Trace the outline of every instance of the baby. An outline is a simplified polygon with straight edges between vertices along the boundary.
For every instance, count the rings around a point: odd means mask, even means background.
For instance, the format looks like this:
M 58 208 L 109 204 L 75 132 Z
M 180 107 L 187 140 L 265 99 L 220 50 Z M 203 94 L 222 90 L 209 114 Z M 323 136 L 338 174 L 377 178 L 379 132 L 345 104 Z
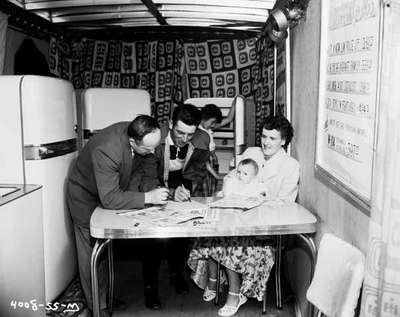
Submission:
M 253 159 L 247 158 L 240 161 L 237 167 L 236 172 L 233 172 L 227 175 L 224 180 L 223 191 L 223 195 L 226 196 L 238 195 L 250 197 L 256 197 L 261 195 L 265 195 L 265 190 L 263 184 L 259 180 L 257 176 L 258 172 L 258 165 Z

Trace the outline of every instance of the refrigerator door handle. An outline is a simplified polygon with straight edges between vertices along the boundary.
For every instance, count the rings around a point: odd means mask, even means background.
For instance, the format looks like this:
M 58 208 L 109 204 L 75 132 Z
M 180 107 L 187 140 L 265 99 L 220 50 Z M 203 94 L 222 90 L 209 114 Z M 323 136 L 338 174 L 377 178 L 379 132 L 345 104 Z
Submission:
M 41 160 L 55 157 L 64 155 L 70 153 L 75 152 L 77 149 L 76 139 L 71 139 L 63 141 L 45 144 L 35 145 L 28 145 L 24 146 L 24 152 L 25 160 Z

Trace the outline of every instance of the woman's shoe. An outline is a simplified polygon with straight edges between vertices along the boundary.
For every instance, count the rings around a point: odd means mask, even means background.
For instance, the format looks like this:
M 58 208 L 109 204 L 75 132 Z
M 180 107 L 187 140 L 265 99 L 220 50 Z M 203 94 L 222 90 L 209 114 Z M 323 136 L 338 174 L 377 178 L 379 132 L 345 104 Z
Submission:
M 204 290 L 203 296 L 203 300 L 207 302 L 214 300 L 216 297 L 216 290 L 213 290 L 207 287 L 209 286 L 207 285 Z M 213 282 L 217 282 L 217 279 L 209 278 L 209 281 Z
M 228 292 L 229 295 L 235 296 L 239 296 L 239 300 L 237 305 L 235 306 L 225 305 L 221 308 L 218 311 L 218 315 L 221 316 L 226 317 L 233 316 L 244 303 L 246 303 L 247 299 L 247 297 L 240 293 L 238 293 Z

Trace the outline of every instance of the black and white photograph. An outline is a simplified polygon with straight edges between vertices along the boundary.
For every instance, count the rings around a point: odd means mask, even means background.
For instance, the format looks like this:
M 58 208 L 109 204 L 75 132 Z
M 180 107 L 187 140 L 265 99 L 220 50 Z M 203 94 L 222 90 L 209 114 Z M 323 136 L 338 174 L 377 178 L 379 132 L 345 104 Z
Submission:
M 400 317 L 400 0 L 0 0 L 0 253 L 0 317 L 231 317 Z

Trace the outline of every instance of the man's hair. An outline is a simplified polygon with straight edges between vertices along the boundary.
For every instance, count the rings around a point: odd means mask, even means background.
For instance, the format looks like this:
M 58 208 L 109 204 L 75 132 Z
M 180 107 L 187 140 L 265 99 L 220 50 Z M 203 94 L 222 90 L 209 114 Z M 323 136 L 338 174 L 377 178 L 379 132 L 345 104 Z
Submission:
M 194 105 L 190 104 L 181 104 L 176 107 L 173 112 L 172 118 L 172 122 L 174 126 L 176 125 L 177 121 L 181 121 L 185 124 L 191 126 L 197 126 L 200 124 L 201 120 L 201 112 Z
M 214 104 L 208 104 L 204 106 L 201 111 L 202 119 L 204 121 L 215 118 L 217 123 L 221 123 L 223 116 L 222 118 L 222 113 L 219 107 L 218 107 Z
M 252 165 L 255 170 L 255 174 L 258 174 L 258 169 L 259 171 L 258 165 L 255 160 L 254 160 L 250 158 L 248 158 L 241 160 L 238 164 L 238 168 L 239 166 L 248 165 Z
M 275 115 L 277 116 L 270 115 L 264 121 L 262 129 L 270 130 L 274 130 L 274 129 L 280 132 L 281 138 L 285 140 L 285 144 L 282 146 L 286 149 L 288 145 L 291 141 L 293 137 L 293 128 L 290 122 L 282 115 Z
M 128 129 L 128 136 L 136 141 L 142 141 L 144 136 L 154 131 L 154 130 L 159 128 L 159 125 L 157 121 L 153 118 L 147 115 L 139 115 L 129 124 Z

